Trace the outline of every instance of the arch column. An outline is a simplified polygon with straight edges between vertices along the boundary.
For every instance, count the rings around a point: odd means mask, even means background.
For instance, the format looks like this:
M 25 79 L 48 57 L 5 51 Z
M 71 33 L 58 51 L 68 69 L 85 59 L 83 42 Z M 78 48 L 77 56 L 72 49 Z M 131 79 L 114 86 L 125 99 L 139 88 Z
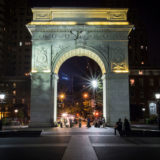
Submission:
M 54 108 L 53 115 L 53 121 L 56 122 L 57 120 L 57 88 L 58 84 L 57 86 L 58 82 L 58 78 L 59 80 L 58 74 L 54 74 L 53 77 L 52 82 L 53 80 L 54 89 L 54 93 L 53 104 Z
M 107 75 L 105 74 L 103 74 L 101 79 L 103 80 L 103 116 L 108 124 L 109 120 L 109 105 L 106 103 L 108 102 L 107 99 L 107 77 L 106 79 Z

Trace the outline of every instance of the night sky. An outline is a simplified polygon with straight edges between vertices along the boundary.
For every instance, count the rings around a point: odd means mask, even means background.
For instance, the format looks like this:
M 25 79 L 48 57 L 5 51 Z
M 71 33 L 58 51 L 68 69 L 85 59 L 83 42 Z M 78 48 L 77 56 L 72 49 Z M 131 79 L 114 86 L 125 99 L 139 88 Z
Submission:
M 159 6 L 158 1 L 154 0 L 130 0 L 129 7 L 138 9 L 138 19 L 143 22 L 147 31 L 148 37 L 149 47 L 151 51 L 150 56 L 151 61 L 160 66 L 159 62 L 160 58 L 159 47 L 159 39 L 160 31 L 159 26 L 160 28 L 159 15 Z M 31 2 L 32 7 L 108 7 L 106 4 L 107 0 L 30 0 Z

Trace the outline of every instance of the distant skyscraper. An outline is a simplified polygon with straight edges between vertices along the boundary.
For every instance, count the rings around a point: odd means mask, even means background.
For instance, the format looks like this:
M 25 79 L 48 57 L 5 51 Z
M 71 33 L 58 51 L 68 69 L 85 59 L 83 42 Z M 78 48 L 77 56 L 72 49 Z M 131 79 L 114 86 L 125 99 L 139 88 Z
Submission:
M 29 73 L 31 69 L 31 37 L 26 27 L 26 24 L 30 22 L 32 18 L 31 9 L 28 4 L 28 0 L 18 1 L 20 0 L 15 0 L 9 1 L 11 0 L 6 0 L 6 5 L 7 3 L 6 10 L 6 17 L 7 43 L 7 47 L 6 60 L 8 63 L 7 70 L 5 74 L 5 75 L 14 76 L 23 76 Z
M 0 75 L 2 75 L 3 71 L 4 55 L 5 57 L 4 51 L 5 53 L 5 7 L 4 0 L 0 0 Z

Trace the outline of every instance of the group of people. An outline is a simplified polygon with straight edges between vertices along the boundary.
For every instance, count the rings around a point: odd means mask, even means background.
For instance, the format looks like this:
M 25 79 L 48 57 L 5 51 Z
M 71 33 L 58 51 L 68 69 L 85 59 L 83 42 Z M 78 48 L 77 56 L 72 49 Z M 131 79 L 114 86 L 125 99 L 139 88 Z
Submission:
M 94 127 L 99 128 L 102 126 L 104 129 L 105 125 L 105 118 L 103 117 L 98 117 L 100 118 L 95 118 L 94 122 L 93 123 Z
M 124 119 L 124 123 L 123 124 L 120 117 L 119 120 L 116 122 L 115 127 L 115 134 L 116 136 L 116 131 L 118 131 L 120 136 L 129 136 L 131 131 L 130 123 L 129 122 L 127 118 Z
M 72 128 L 73 126 L 78 124 L 78 127 L 81 128 L 82 126 L 82 119 L 80 116 L 78 119 L 74 118 L 74 119 L 66 117 L 67 118 L 61 118 L 59 122 L 58 120 L 58 123 L 59 127 L 63 128 L 64 127 L 68 128 Z M 93 122 L 94 127 L 100 128 L 102 125 L 103 129 L 105 126 L 105 118 L 103 117 L 98 117 L 100 118 L 96 118 Z M 88 116 L 86 126 L 88 128 L 92 127 L 91 126 L 91 120 Z

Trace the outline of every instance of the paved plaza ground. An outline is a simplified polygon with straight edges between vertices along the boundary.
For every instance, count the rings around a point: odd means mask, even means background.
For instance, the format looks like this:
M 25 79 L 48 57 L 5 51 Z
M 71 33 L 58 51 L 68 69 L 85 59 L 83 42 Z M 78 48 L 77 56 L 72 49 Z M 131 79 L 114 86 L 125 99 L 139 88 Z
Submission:
M 142 160 L 159 159 L 160 157 L 159 153 L 160 149 L 160 138 L 152 137 L 153 138 L 145 137 L 121 137 L 117 134 L 115 137 L 113 128 L 108 127 L 106 128 L 93 128 L 95 127 L 87 128 L 84 126 L 81 128 L 76 127 L 74 128 L 48 128 L 44 129 L 40 137 L 20 137 L 0 138 L 0 159 L 5 160 L 14 160 L 12 159 L 21 160 L 28 160 L 32 159 L 39 160 L 136 160 Z

